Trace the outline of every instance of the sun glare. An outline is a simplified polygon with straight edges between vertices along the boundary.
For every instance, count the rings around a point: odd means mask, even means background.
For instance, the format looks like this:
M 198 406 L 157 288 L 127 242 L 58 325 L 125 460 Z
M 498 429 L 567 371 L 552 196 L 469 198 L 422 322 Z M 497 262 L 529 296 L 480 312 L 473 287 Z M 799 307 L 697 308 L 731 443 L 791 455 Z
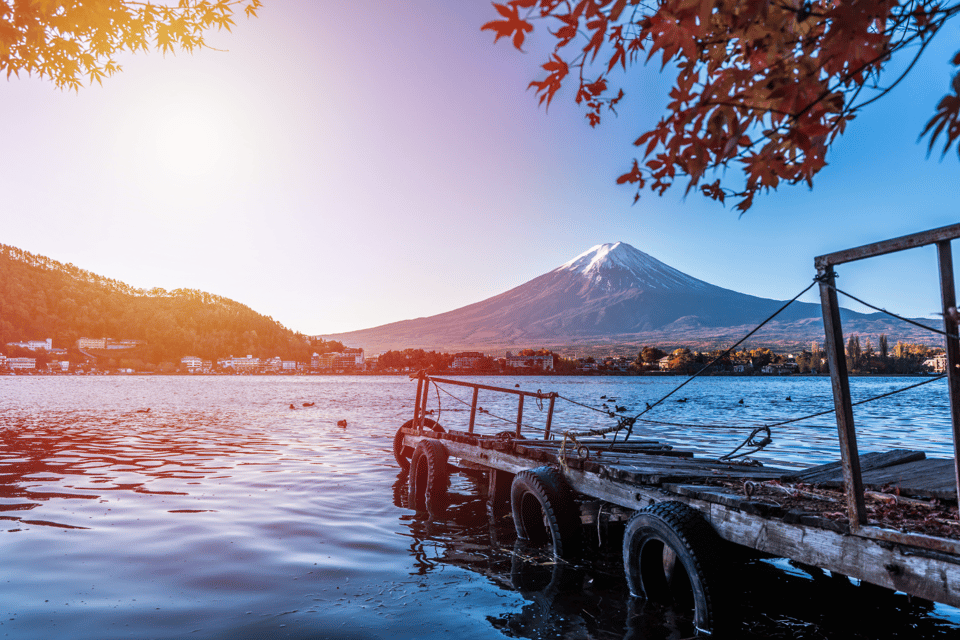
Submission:
M 169 103 L 159 114 L 153 135 L 155 159 L 161 170 L 180 178 L 203 178 L 213 173 L 228 160 L 231 145 L 230 124 L 225 114 L 218 114 L 212 106 L 184 100 Z

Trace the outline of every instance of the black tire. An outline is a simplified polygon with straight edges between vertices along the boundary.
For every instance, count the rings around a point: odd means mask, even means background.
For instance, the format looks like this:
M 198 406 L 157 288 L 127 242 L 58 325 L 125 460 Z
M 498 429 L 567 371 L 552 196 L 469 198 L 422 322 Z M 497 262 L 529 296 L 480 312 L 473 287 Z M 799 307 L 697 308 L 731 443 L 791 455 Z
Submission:
M 551 544 L 555 555 L 562 558 L 574 557 L 579 553 L 581 544 L 581 526 L 579 508 L 572 491 L 558 470 L 551 467 L 540 467 L 521 471 L 515 476 L 511 486 L 511 508 L 517 536 L 535 546 Z
M 631 594 L 660 602 L 672 602 L 680 609 L 692 612 L 693 624 L 698 632 L 712 633 L 718 629 L 716 615 L 720 608 L 716 604 L 722 572 L 718 566 L 722 541 L 699 511 L 680 502 L 670 501 L 655 504 L 636 513 L 626 527 L 623 544 L 624 567 Z
M 449 477 L 448 456 L 446 448 L 440 441 L 425 439 L 418 442 L 411 460 L 409 474 L 409 507 L 418 510 L 441 510 L 446 506 L 447 488 Z
M 401 469 L 406 470 L 410 468 L 410 462 L 413 452 L 413 448 L 409 447 L 405 447 L 403 443 L 404 439 L 403 429 L 410 429 L 414 428 L 414 420 L 409 420 L 398 429 L 393 440 L 393 452 L 396 460 Z M 446 432 L 441 426 L 434 421 L 428 418 L 424 418 L 423 423 L 424 429 L 428 429 L 440 433 Z

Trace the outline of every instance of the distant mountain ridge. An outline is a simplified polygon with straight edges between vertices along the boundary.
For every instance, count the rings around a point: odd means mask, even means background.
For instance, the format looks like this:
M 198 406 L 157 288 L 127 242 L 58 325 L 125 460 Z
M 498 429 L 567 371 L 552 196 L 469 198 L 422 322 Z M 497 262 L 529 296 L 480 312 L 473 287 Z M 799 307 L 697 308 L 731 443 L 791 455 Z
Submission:
M 360 346 L 372 352 L 388 349 L 417 348 L 451 351 L 457 350 L 631 344 L 708 346 L 734 342 L 782 306 L 784 302 L 727 290 L 690 276 L 625 243 L 621 242 L 597 245 L 551 271 L 510 290 L 477 303 L 430 317 L 402 321 L 357 331 L 326 335 L 322 337 Z M 753 339 L 767 346 L 805 345 L 824 340 L 820 304 L 793 303 Z M 881 314 L 863 314 L 843 309 L 844 334 L 877 335 L 884 332 L 893 340 L 931 341 L 932 335 Z

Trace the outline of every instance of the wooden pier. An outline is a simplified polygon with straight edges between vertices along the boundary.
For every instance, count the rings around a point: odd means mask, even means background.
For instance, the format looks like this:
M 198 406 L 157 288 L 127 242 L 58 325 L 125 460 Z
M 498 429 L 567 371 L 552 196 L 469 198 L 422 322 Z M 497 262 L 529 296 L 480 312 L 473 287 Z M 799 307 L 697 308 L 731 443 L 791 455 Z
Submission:
M 554 393 L 530 392 L 419 374 L 414 418 L 398 429 L 393 443 L 397 462 L 408 470 L 411 505 L 427 509 L 444 503 L 448 472 L 459 469 L 488 474 L 491 509 L 509 503 L 519 538 L 552 545 L 558 557 L 580 555 L 582 525 L 600 520 L 624 522 L 624 569 L 633 595 L 688 601 L 696 630 L 707 634 L 723 627 L 724 573 L 739 549 L 781 558 L 960 608 L 960 524 L 957 520 L 957 459 L 928 459 L 923 452 L 902 450 L 858 454 L 831 267 L 842 262 L 936 242 L 945 276 L 944 314 L 955 305 L 949 252 L 949 240 L 960 236 L 960 225 L 817 258 L 842 455 L 838 462 L 797 470 L 699 458 L 661 442 L 637 440 L 615 442 L 579 433 L 575 436 L 553 424 Z M 473 388 L 470 415 L 464 430 L 453 430 L 426 417 L 429 384 L 455 385 Z M 511 394 L 517 397 L 516 424 L 509 431 L 493 434 L 476 432 L 479 392 Z M 960 388 L 955 321 L 947 321 L 948 363 L 955 436 L 960 440 L 960 416 L 953 391 Z M 546 427 L 534 437 L 523 432 L 524 400 L 548 403 Z

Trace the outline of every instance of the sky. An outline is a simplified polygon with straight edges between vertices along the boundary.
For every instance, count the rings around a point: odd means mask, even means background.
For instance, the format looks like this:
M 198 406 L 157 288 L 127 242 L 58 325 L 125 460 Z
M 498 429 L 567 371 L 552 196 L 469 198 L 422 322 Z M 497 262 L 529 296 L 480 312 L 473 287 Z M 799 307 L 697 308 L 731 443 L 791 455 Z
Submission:
M 811 281 L 816 255 L 959 222 L 960 168 L 956 154 L 928 156 L 919 134 L 949 86 L 960 24 L 950 24 L 927 51 L 922 62 L 894 92 L 862 113 L 830 152 L 813 189 L 790 186 L 760 197 L 746 215 L 677 188 L 660 197 L 648 192 L 634 205 L 632 188 L 614 183 L 636 155 L 632 141 L 661 118 L 671 80 L 656 64 L 628 77 L 620 111 L 592 130 L 568 90 L 544 110 L 528 83 L 538 78 L 551 40 L 541 25 L 521 52 L 479 27 L 498 16 L 488 0 L 267 0 L 257 19 L 238 18 L 234 31 L 208 34 L 208 43 L 222 50 L 193 53 L 123 55 L 123 72 L 74 94 L 38 78 L 8 78 L 0 87 L 0 242 L 144 288 L 198 289 L 230 298 L 307 335 L 330 334 L 440 313 L 488 298 L 553 269 L 596 244 L 623 241 L 692 276 L 725 288 L 773 299 L 790 299 Z M 864 299 L 908 316 L 928 316 L 940 307 L 935 250 L 928 248 L 838 267 L 838 286 Z M 802 300 L 818 302 L 815 288 Z

